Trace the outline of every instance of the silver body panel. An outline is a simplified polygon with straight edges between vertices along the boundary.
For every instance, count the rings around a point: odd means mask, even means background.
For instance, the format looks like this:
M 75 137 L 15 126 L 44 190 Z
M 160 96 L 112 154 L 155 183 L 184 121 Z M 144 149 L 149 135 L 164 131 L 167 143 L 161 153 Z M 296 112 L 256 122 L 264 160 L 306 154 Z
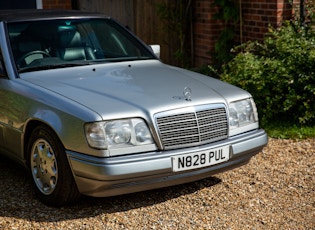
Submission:
M 6 34 L 6 26 L 4 22 L 0 22 L 0 44 L 3 68 L 5 72 L 0 78 L 0 152 L 24 165 L 27 157 L 25 151 L 31 128 L 37 124 L 45 124 L 51 128 L 63 144 L 75 179 L 80 192 L 87 195 L 96 196 L 110 196 L 179 184 L 204 178 L 215 173 L 227 170 L 246 163 L 267 144 L 267 134 L 258 127 L 258 122 L 238 135 L 231 136 L 227 132 L 227 138 L 196 146 L 188 146 L 172 149 L 166 149 L 163 145 L 157 125 L 156 118 L 157 114 L 167 114 L 179 110 L 188 110 L 200 106 L 219 105 L 226 110 L 228 117 L 228 107 L 231 102 L 252 97 L 248 92 L 218 80 L 186 70 L 164 64 L 157 59 L 98 64 L 92 65 L 18 73 Z M 129 118 L 135 117 L 144 119 L 150 130 L 156 146 L 156 151 L 147 152 L 145 148 L 141 149 L 136 153 L 117 156 L 106 150 L 92 148 L 88 145 L 84 131 L 84 125 L 89 122 Z M 207 151 L 216 147 L 230 145 L 230 160 L 224 163 L 204 168 L 177 173 L 171 171 L 171 156 L 201 151 Z M 188 101 L 183 93 L 187 86 L 192 91 Z
M 244 164 L 248 163 L 251 157 L 258 153 L 267 143 L 267 134 L 262 130 L 252 131 L 252 132 L 212 144 L 191 148 L 187 148 L 162 152 L 143 153 L 126 157 L 108 158 L 98 158 L 86 156 L 72 152 L 67 152 L 79 189 L 83 194 L 100 197 L 118 195 L 179 184 L 189 182 L 206 178 L 214 174 L 235 168 Z M 230 145 L 230 160 L 226 162 L 210 167 L 201 168 L 196 170 L 186 171 L 178 173 L 172 172 L 171 161 L 172 156 L 194 152 L 207 151 L 214 148 L 227 145 Z

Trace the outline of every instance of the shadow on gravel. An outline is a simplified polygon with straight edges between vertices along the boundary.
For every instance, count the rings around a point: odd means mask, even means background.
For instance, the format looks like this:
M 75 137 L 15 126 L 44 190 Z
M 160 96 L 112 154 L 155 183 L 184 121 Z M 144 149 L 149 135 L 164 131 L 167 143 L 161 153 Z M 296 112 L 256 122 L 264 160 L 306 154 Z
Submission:
M 59 208 L 55 208 L 46 206 L 37 200 L 34 194 L 30 178 L 27 174 L 26 170 L 21 166 L 4 157 L 0 156 L 0 217 L 11 217 L 39 222 L 53 222 L 58 221 L 92 217 L 106 213 L 110 213 L 121 212 L 138 208 L 155 205 L 181 196 L 193 193 L 203 188 L 213 186 L 221 182 L 220 178 L 213 177 L 195 182 L 176 186 L 137 193 L 112 197 L 101 198 L 85 197 L 84 195 L 76 205 Z

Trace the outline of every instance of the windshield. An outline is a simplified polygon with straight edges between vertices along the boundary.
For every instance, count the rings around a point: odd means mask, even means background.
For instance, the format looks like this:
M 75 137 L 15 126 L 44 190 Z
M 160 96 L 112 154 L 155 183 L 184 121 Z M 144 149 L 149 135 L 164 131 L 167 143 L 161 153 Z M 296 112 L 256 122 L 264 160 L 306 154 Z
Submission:
M 140 42 L 127 31 L 115 22 L 109 19 L 67 19 L 63 20 L 57 20 L 37 21 L 9 23 L 8 26 L 9 37 L 13 55 L 17 68 L 20 72 L 31 71 L 50 68 L 57 68 L 97 63 L 127 61 L 149 59 L 156 58 Z

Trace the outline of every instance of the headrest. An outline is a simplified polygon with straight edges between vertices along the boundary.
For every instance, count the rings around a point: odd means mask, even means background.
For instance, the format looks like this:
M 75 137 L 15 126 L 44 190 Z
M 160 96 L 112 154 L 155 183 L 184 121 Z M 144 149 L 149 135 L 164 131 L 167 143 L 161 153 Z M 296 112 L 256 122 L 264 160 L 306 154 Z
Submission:
M 70 29 L 64 29 L 60 30 L 59 35 L 60 42 L 60 46 L 64 48 L 77 47 L 83 46 L 82 45 L 80 33 L 75 30 L 68 28 Z

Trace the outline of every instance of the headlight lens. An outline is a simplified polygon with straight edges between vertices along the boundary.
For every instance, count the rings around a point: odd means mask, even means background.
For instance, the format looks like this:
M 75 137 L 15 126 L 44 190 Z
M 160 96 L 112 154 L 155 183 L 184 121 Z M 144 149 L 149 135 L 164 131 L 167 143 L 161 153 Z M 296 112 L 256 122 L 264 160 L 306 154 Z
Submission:
M 109 149 L 129 147 L 146 145 L 153 144 L 153 139 L 149 130 L 146 124 L 142 119 L 138 118 L 132 119 L 127 119 L 107 121 L 101 122 L 89 123 L 85 125 L 85 131 L 86 137 L 90 146 L 94 148 L 103 149 Z
M 131 136 L 131 129 L 132 129 L 129 121 L 127 120 L 122 120 L 120 121 L 115 121 L 109 122 L 104 125 L 106 142 L 107 142 L 108 145 L 117 145 L 126 143 L 130 142 Z
M 244 99 L 246 100 L 242 100 L 230 103 L 229 108 L 229 118 L 230 130 L 245 126 L 254 123 L 258 122 L 258 116 L 255 104 L 253 100 L 251 99 Z

